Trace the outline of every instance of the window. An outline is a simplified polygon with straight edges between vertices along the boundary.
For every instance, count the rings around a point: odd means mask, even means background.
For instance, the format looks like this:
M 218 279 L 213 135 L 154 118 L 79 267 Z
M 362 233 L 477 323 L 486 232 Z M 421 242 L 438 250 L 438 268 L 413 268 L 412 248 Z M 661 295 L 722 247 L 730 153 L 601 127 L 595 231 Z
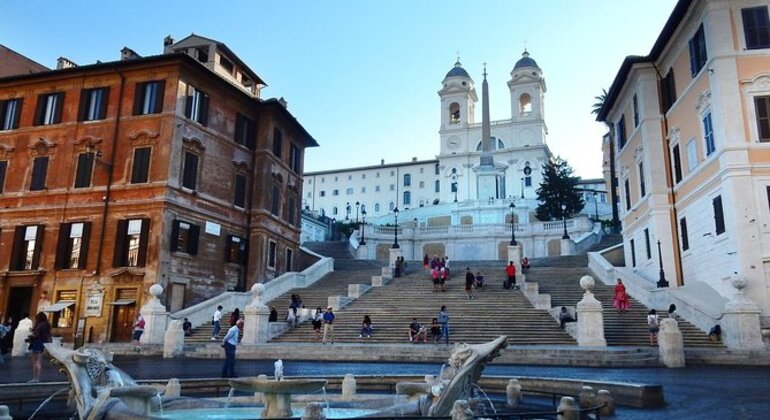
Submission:
M 40 191 L 46 189 L 46 182 L 47 172 L 49 161 L 49 157 L 45 156 L 40 157 L 35 157 L 33 161 L 32 176 L 31 178 L 30 191 Z
M 714 215 L 716 235 L 719 235 L 725 232 L 725 226 L 722 202 L 721 196 L 717 196 L 712 200 L 712 204 Z
M 95 154 L 91 152 L 83 153 L 78 155 L 75 181 L 74 188 L 85 188 L 91 186 L 93 167 L 95 156 Z
M 245 208 L 246 186 L 246 179 L 245 175 L 238 173 L 235 174 L 234 191 L 234 205 L 241 208 Z
M 290 146 L 290 166 L 293 171 L 297 173 L 301 173 L 301 168 L 300 161 L 301 163 L 300 154 L 300 149 L 296 145 L 292 144 Z M 365 174 L 364 177 L 365 179 Z
M 337 215 L 338 213 L 338 207 L 334 206 L 336 207 L 333 207 L 332 212 L 333 215 Z
M 269 268 L 275 268 L 276 262 L 276 251 L 277 245 L 274 241 L 269 241 L 268 248 L 268 259 L 267 264 Z
M 701 24 L 693 37 L 689 41 L 689 52 L 691 72 L 692 77 L 695 77 L 704 66 L 707 60 L 707 52 L 703 24 Z
M 132 166 L 132 170 L 131 183 L 133 184 L 149 182 L 149 173 L 151 149 L 150 147 L 135 148 Z
M 175 220 L 172 226 L 171 236 L 170 240 L 171 244 L 171 252 L 179 252 L 186 253 L 190 255 L 197 255 L 199 237 L 200 233 L 200 227 L 191 223 Z
M 361 179 L 366 179 L 366 174 L 364 173 L 362 174 L 361 175 Z
M 678 144 L 674 146 L 672 154 L 673 154 L 673 160 L 674 170 L 675 182 L 678 183 L 682 180 L 682 173 L 681 164 L 680 149 Z
M 163 104 L 165 81 L 163 80 L 159 80 L 157 81 L 152 81 L 137 83 L 135 91 L 135 95 L 133 111 L 133 115 L 144 115 L 161 113 L 163 109 Z
M 207 125 L 209 102 L 209 97 L 202 91 L 192 86 L 188 85 L 188 89 L 185 112 L 185 116 L 191 120 L 205 126 Z
M 282 150 L 283 146 L 282 144 L 283 138 L 281 130 L 277 128 L 274 128 L 273 137 L 273 154 L 278 158 L 282 157 Z M 335 176 L 335 181 L 337 180 Z
M 355 190 L 351 187 L 352 188 L 347 188 L 346 191 L 346 195 L 353 195 L 354 191 Z
M 629 179 L 626 178 L 624 182 L 624 190 L 626 206 L 626 210 L 630 210 L 631 206 L 630 192 L 630 188 Z
M 334 196 L 338 196 L 339 194 L 339 190 L 335 189 L 332 191 L 332 195 Z
M 616 127 L 617 133 L 618 150 L 622 149 L 626 142 L 626 135 L 625 116 L 623 115 L 618 122 Z
M 699 161 L 697 151 L 697 145 L 695 140 L 691 140 L 687 145 L 688 170 L 691 172 L 697 167 Z
M 287 209 L 288 223 L 289 223 L 293 225 L 296 225 L 296 201 L 293 197 L 289 197 L 288 202 L 288 211 Z
M 758 7 L 741 9 L 743 23 L 745 40 L 747 49 L 753 49 L 770 48 L 770 19 L 768 19 L 768 10 L 767 6 L 762 6 Z
M 640 121 L 639 117 L 638 98 L 636 94 L 633 97 L 633 117 L 634 127 L 638 127 Z
M 245 265 L 247 258 L 247 245 L 248 243 L 246 239 L 232 235 L 228 235 L 226 246 L 226 262 Z
M 293 267 L 293 250 L 291 249 L 286 249 L 285 268 L 285 272 L 291 272 Z
M 280 204 L 280 189 L 278 185 L 274 185 L 272 189 L 272 190 L 271 213 L 276 216 L 279 216 Z
M 197 58 L 199 62 L 206 63 L 208 62 L 209 55 L 208 54 L 208 48 L 196 48 L 195 50 L 197 54 Z
M 423 188 L 425 187 L 425 183 L 424 181 L 420 181 L 419 184 L 419 188 Z
M 411 193 L 408 191 L 404 191 L 403 194 L 403 204 L 406 205 L 410 205 L 411 203 Z
M 687 223 L 686 218 L 681 218 L 679 224 L 680 222 L 680 230 L 682 245 L 682 250 L 686 252 L 689 248 L 689 240 L 687 228 Z
M 395 207 L 395 206 L 394 202 L 390 202 L 389 205 L 389 211 L 393 211 Z
M 376 178 L 379 178 L 380 176 L 380 172 L 376 172 L 375 175 Z
M 236 121 L 234 139 L 237 144 L 248 147 L 253 150 L 255 147 L 255 136 L 254 129 L 255 125 L 253 121 L 242 114 L 238 113 L 236 116 Z
M 75 308 L 75 304 L 77 297 L 77 290 L 68 290 L 66 291 L 56 291 L 55 304 L 60 309 L 52 313 L 51 325 L 56 328 L 70 328 L 75 325 L 74 321 L 76 312 Z
M 377 213 L 380 212 L 380 205 L 379 203 L 375 203 L 374 209 L 376 214 Z
M 0 130 L 8 130 L 17 129 L 19 125 L 23 101 L 22 97 L 21 98 L 11 99 L 0 101 Z
M 524 179 L 524 183 L 525 187 L 531 187 L 532 185 L 532 177 L 530 176 L 525 176 Z
M 366 193 L 366 187 L 361 187 L 361 193 Z
M 62 92 L 56 92 L 54 93 L 40 94 L 38 97 L 37 107 L 35 117 L 35 125 L 46 125 L 57 124 L 61 122 L 61 112 L 63 107 L 64 93 Z
M 390 172 L 390 176 L 392 177 L 395 176 L 395 171 L 391 170 Z
M 321 197 L 325 197 L 325 190 L 324 192 L 323 190 L 319 192 L 319 196 Z
M 636 267 L 635 247 L 635 244 L 634 239 L 631 239 L 630 242 L 630 250 L 632 262 L 632 267 Z
M 106 116 L 110 87 L 100 87 L 102 88 L 83 89 L 81 92 L 78 116 L 78 121 L 92 121 L 104 119 Z
M 232 74 L 234 70 L 234 66 L 232 62 L 223 56 L 219 55 L 219 63 L 224 70 L 229 74 Z
M 531 112 L 532 110 L 532 102 L 531 95 L 527 93 L 523 93 L 519 98 L 519 109 L 522 114 Z
M 91 227 L 91 222 L 77 222 L 75 223 L 63 223 L 60 225 L 55 267 L 61 269 L 85 269 L 87 260 Z
M 352 180 L 352 175 L 348 175 L 348 179 L 349 181 Z
M 711 112 L 707 112 L 704 116 L 702 120 L 703 124 L 703 128 L 705 144 L 705 151 L 706 156 L 710 156 L 715 150 L 715 144 Z
M 460 107 L 458 103 L 454 102 L 450 104 L 449 109 L 449 123 L 451 124 L 455 124 L 460 122 Z
M 440 168 L 438 163 L 437 162 L 434 166 L 434 173 L 435 175 L 439 175 L 440 173 Z
M 395 189 L 395 184 L 390 184 L 389 189 L 390 191 L 394 191 Z
M 644 197 L 646 196 L 646 192 L 645 179 L 643 162 L 639 162 L 638 167 L 639 172 L 640 192 L 640 197 Z
M 440 181 L 438 180 L 436 180 L 434 184 L 435 184 L 434 187 L 435 192 L 438 193 L 440 192 Z
M 644 232 L 645 240 L 645 244 L 646 256 L 648 260 L 652 258 L 650 240 L 649 229 L 645 229 Z
M 666 113 L 676 101 L 676 91 L 673 67 L 661 81 L 662 99 L 663 113 Z
M 113 261 L 113 267 L 144 267 L 146 262 L 146 257 L 149 235 L 150 219 L 133 219 L 131 220 L 119 220 L 117 224 L 117 228 Z
M 456 193 L 458 190 L 457 186 L 457 182 L 452 182 L 450 192 Z
M 0 193 L 1 195 L 4 191 L 4 187 L 7 170 L 8 165 L 8 161 L 0 161 Z
M 199 157 L 194 153 L 186 151 L 184 155 L 184 162 L 183 173 L 182 186 L 191 190 L 195 190 L 197 183 L 198 163 Z
M 11 270 L 19 271 L 26 270 L 36 270 L 40 268 L 40 257 L 42 246 L 44 227 L 43 225 L 30 225 L 28 226 L 20 226 L 16 227 L 10 267 Z
M 375 192 L 380 192 L 380 187 L 381 186 L 377 185 L 375 187 Z
M 770 142 L 770 96 L 759 96 L 754 98 L 757 122 L 758 140 L 761 142 Z
M 405 174 L 403 178 L 403 185 L 406 186 L 410 186 L 411 184 L 411 175 L 409 174 Z

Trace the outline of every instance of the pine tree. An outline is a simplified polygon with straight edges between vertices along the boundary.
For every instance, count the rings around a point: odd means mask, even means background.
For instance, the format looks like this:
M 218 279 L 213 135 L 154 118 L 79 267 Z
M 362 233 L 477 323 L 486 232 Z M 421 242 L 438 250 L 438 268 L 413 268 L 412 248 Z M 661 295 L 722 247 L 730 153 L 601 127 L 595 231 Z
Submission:
M 581 177 L 573 176 L 574 170 L 565 160 L 558 156 L 553 158 L 547 163 L 543 165 L 543 181 L 537 191 L 537 196 L 540 203 L 536 210 L 536 216 L 539 221 L 547 221 L 564 217 L 568 217 L 579 212 L 584 208 L 585 203 L 576 190 L 576 186 Z M 562 204 L 566 205 L 566 211 L 561 209 Z

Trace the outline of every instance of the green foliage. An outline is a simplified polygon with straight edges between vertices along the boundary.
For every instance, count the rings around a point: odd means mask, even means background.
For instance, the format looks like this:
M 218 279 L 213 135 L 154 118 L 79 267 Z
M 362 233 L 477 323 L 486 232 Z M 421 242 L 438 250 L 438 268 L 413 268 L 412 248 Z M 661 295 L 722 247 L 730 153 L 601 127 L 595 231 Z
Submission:
M 585 204 L 576 189 L 580 177 L 573 176 L 574 169 L 563 159 L 557 156 L 551 160 L 542 167 L 543 181 L 537 191 L 537 196 L 540 203 L 536 210 L 536 216 L 538 220 L 547 221 L 570 216 L 579 212 L 584 208 Z M 562 211 L 561 205 L 566 205 L 566 210 Z
M 347 220 L 349 221 L 336 221 L 335 226 L 335 231 L 339 233 L 344 235 L 349 238 L 351 236 L 352 232 L 358 229 L 358 225 L 353 221 Z
M 601 109 L 602 108 L 607 97 L 607 93 L 606 89 L 602 89 L 602 93 L 600 95 L 596 96 L 595 97 L 596 102 L 592 105 L 592 109 L 591 114 L 598 115 Z

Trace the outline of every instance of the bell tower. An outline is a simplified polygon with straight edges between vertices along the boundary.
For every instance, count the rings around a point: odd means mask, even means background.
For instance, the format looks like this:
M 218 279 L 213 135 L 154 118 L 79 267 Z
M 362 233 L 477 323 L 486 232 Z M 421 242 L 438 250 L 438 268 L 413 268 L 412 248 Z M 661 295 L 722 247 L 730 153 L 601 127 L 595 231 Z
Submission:
M 507 83 L 510 91 L 511 103 L 511 122 L 518 126 L 521 145 L 527 145 L 544 144 L 547 131 L 544 119 L 544 95 L 546 91 L 546 86 L 542 71 L 536 62 L 525 49 L 521 56 L 510 73 L 511 78 Z
M 458 59 L 454 66 L 446 75 L 442 83 L 442 88 L 438 91 L 441 107 L 441 123 L 440 127 L 441 143 L 441 154 L 446 154 L 466 149 L 465 136 L 455 134 L 467 129 L 468 125 L 474 123 L 475 103 L 478 101 L 473 81 Z

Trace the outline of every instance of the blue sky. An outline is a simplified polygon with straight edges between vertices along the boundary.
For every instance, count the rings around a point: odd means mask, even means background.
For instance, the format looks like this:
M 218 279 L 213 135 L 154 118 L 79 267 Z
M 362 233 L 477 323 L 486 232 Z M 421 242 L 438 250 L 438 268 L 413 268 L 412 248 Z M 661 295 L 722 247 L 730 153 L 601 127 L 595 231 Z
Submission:
M 506 82 L 525 45 L 543 70 L 548 90 L 545 101 L 548 143 L 553 153 L 565 157 L 582 177 L 601 177 L 601 136 L 605 129 L 589 114 L 596 95 L 610 85 L 625 55 L 647 54 L 676 2 L 671 0 L 416 1 L 412 0 L 360 1 L 155 1 L 90 2 L 78 1 L 0 1 L 0 43 L 52 68 L 60 55 L 82 64 L 119 59 L 119 49 L 126 45 L 142 55 L 160 54 L 165 35 L 180 39 L 194 32 L 224 42 L 269 84 L 262 97 L 285 97 L 291 111 L 322 146 L 308 150 L 305 169 L 309 171 L 392 162 L 434 158 L 439 149 L 439 90 L 443 76 L 452 67 L 458 50 L 464 66 L 480 87 L 482 64 L 486 61 L 489 75 L 492 120 L 510 117 L 510 100 Z M 480 122 L 480 103 L 476 115 Z

